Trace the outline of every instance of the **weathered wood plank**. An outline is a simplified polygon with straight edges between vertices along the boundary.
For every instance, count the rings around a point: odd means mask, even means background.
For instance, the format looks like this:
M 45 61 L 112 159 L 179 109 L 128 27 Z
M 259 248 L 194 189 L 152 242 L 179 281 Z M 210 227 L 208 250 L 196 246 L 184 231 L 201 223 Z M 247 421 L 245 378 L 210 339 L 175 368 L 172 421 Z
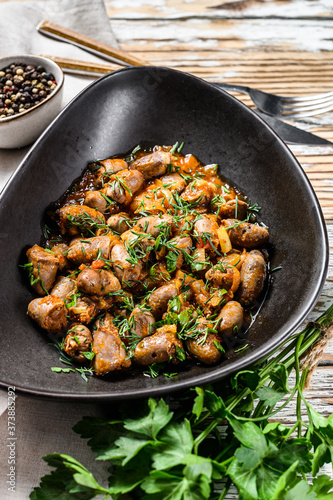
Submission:
M 289 52 L 291 59 L 287 55 L 280 52 L 278 57 L 272 57 L 272 53 L 266 54 L 260 46 L 253 59 L 244 53 L 240 54 L 237 50 L 239 46 L 239 40 L 234 39 L 234 46 L 228 53 L 220 46 L 200 51 L 200 53 L 179 50 L 179 44 L 184 36 L 184 32 L 177 36 L 177 49 L 165 54 L 165 40 L 157 44 L 155 51 L 151 51 L 147 57 L 151 60 L 150 55 L 154 56 L 167 57 L 171 66 L 200 76 L 210 81 L 224 81 L 229 83 L 236 82 L 240 84 L 253 86 L 269 92 L 291 95 L 300 95 L 331 90 L 332 86 L 333 65 L 330 53 L 319 53 L 318 58 L 312 54 L 307 57 L 299 57 L 299 52 Z M 323 210 L 326 220 L 333 220 L 332 189 L 324 189 L 320 183 L 332 177 L 333 167 L 332 153 L 333 148 L 329 147 L 316 148 L 316 153 L 312 154 L 313 148 L 306 147 L 291 146 L 309 178 L 313 183 Z M 325 124 L 321 127 L 322 117 L 297 123 L 296 125 L 333 141 L 333 112 L 325 114 Z M 160 32 L 161 23 L 147 22 L 150 28 L 149 45 L 151 50 L 154 36 L 154 27 L 156 39 L 165 36 Z M 250 97 L 237 93 L 232 94 L 246 104 L 254 107 Z M 133 36 L 137 39 L 136 48 L 140 47 L 137 42 L 140 35 L 140 22 L 139 29 Z M 127 45 L 126 34 L 122 33 L 122 43 Z M 145 40 L 140 39 L 140 45 L 145 46 Z M 276 48 L 275 40 L 269 41 Z M 182 22 L 185 32 L 187 23 Z M 246 29 L 243 19 L 240 24 Z M 212 23 L 211 28 L 215 29 L 216 23 Z M 200 38 L 205 34 L 200 30 Z M 269 23 L 265 27 L 269 31 Z M 322 71 L 324 62 L 325 71 Z M 320 69 L 320 78 L 317 77 Z M 258 38 L 254 41 L 258 44 Z M 256 32 L 253 36 L 258 37 Z M 164 60 L 163 64 L 169 62 Z M 306 53 L 301 52 L 302 56 Z
M 295 43 L 281 46 L 280 40 L 286 41 L 286 36 L 281 34 L 282 25 L 280 20 L 261 20 L 260 33 L 256 31 L 254 20 L 243 20 L 235 22 L 220 20 L 213 20 L 195 24 L 194 20 L 184 20 L 180 23 L 174 22 L 167 34 L 163 23 L 149 20 L 132 22 L 126 21 L 126 28 L 121 20 L 112 22 L 124 49 L 129 50 L 135 45 L 135 50 L 144 50 L 144 56 L 154 64 L 163 64 L 189 72 L 212 81 L 225 81 L 229 83 L 235 82 L 256 87 L 269 92 L 291 95 L 320 92 L 332 89 L 332 80 L 333 66 L 330 52 L 320 52 L 321 45 L 318 36 L 313 37 L 315 22 L 311 20 L 307 24 L 303 21 L 298 24 L 302 27 L 302 37 L 307 37 L 306 30 L 311 31 L 311 49 L 314 53 L 299 50 L 300 46 L 296 39 L 297 33 L 286 35 L 291 42 L 293 37 Z M 299 158 L 311 182 L 326 181 L 332 172 L 331 148 L 318 148 L 312 158 Z M 311 122 L 297 123 L 300 127 L 333 141 L 333 113 L 327 113 L 324 121 L 319 118 Z M 327 220 L 333 220 L 333 210 L 327 202 L 330 198 L 325 191 L 318 189 L 318 196 Z M 233 94 L 247 105 L 252 105 L 250 98 L 239 94 Z M 246 33 L 246 45 L 242 39 L 243 29 Z M 291 147 L 297 156 L 300 147 Z M 303 157 L 311 154 L 303 148 Z M 130 37 L 126 36 L 126 31 L 130 32 Z M 323 170 L 323 164 L 329 167 Z M 275 39 L 277 32 L 280 39 Z M 318 25 L 323 26 L 321 19 Z M 288 21 L 288 29 L 292 30 Z M 294 26 L 299 26 L 295 20 Z M 168 33 L 169 40 L 165 40 Z
M 155 49 L 167 51 L 210 49 L 218 52 L 222 50 L 241 50 L 245 53 L 252 52 L 264 47 L 269 47 L 271 52 L 307 51 L 311 52 L 328 51 L 333 50 L 333 43 L 331 35 L 332 24 L 330 20 L 313 19 L 309 20 L 290 19 L 287 24 L 284 19 L 269 18 L 261 19 L 240 19 L 236 20 L 222 19 L 192 19 L 188 18 L 180 21 L 176 20 L 171 23 L 169 21 L 151 20 L 138 21 L 113 19 L 112 26 L 116 36 L 121 44 L 126 43 L 135 50 L 146 52 Z
M 113 19 L 166 19 L 170 20 L 181 19 L 185 19 L 189 17 L 200 18 L 204 17 L 213 18 L 248 18 L 277 17 L 290 19 L 291 18 L 311 18 L 315 16 L 319 16 L 323 18 L 331 16 L 331 11 L 324 0 L 313 2 L 310 0 L 279 1 L 263 0 L 197 0 L 194 2 L 180 2 L 177 0 L 161 0 L 157 2 L 156 0 L 106 0 L 106 3 L 109 16 Z
M 124 28 L 122 22 L 118 21 L 114 24 L 116 32 L 121 38 L 122 47 L 127 50 L 128 44 L 135 44 L 136 49 L 145 50 L 140 55 L 156 64 L 163 64 L 183 70 L 212 81 L 235 82 L 256 87 L 269 92 L 291 95 L 320 92 L 332 89 L 333 62 L 329 52 L 310 53 L 293 51 L 284 52 L 283 47 L 278 54 L 264 51 L 260 43 L 276 46 L 276 40 L 271 38 L 272 23 L 280 23 L 280 20 L 265 20 L 261 24 L 265 26 L 267 39 L 258 40 L 256 31 L 251 30 L 253 40 L 248 40 L 248 48 L 243 48 L 243 52 L 239 52 L 239 40 L 235 37 L 229 51 L 216 40 L 215 46 L 197 50 L 183 50 L 183 45 L 189 25 L 187 20 L 175 25 L 169 35 L 177 37 L 169 42 L 164 39 L 163 24 L 152 21 L 142 22 L 146 36 L 149 32 L 149 40 L 142 39 L 140 33 L 140 22 L 130 22 L 126 29 L 118 31 L 116 26 Z M 309 178 L 317 192 L 326 220 L 333 220 L 332 194 L 330 189 L 322 189 L 322 182 L 327 182 L 333 173 L 332 147 L 313 148 L 291 146 Z M 333 112 L 300 122 L 295 125 L 333 141 Z M 198 30 L 201 39 L 216 31 L 217 22 L 212 21 L 205 30 Z M 251 99 L 247 96 L 237 93 L 232 93 L 243 102 L 253 107 Z M 245 30 L 249 28 L 248 21 L 243 20 L 238 22 Z M 231 22 L 220 22 L 220 28 L 227 26 L 232 30 Z M 126 31 L 131 30 L 130 38 L 127 38 Z M 133 36 L 134 24 L 138 29 Z M 251 50 L 251 58 L 245 51 Z M 312 46 L 317 50 L 316 40 Z M 188 44 L 192 43 L 190 35 Z

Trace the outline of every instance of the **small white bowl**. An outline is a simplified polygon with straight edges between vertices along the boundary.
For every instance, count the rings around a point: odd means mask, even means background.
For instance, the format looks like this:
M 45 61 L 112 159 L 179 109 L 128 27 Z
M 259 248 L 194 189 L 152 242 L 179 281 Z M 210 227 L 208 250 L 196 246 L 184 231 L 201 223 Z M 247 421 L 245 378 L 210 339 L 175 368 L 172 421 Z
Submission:
M 43 101 L 27 110 L 19 114 L 0 119 L 0 148 L 8 149 L 24 147 L 34 142 L 61 110 L 62 104 L 62 95 L 63 91 L 64 75 L 61 69 L 56 63 L 49 59 L 43 57 L 31 55 L 15 55 L 1 58 L 0 59 L 0 71 L 5 68 L 14 63 L 21 63 L 30 64 L 36 66 L 43 66 L 46 71 L 54 75 L 57 85 L 53 92 Z

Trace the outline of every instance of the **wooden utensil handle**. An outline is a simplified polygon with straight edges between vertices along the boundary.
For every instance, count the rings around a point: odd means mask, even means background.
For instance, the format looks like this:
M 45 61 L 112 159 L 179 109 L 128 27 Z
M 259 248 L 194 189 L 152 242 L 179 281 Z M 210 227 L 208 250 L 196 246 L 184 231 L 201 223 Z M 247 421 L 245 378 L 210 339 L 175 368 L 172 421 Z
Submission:
M 105 64 L 94 62 L 81 61 L 76 59 L 64 58 L 56 56 L 50 55 L 38 54 L 41 56 L 52 60 L 58 64 L 61 68 L 65 69 L 69 69 L 98 74 L 107 74 L 123 67 L 115 64 Z
M 118 49 L 112 47 L 89 37 L 54 23 L 48 20 L 44 20 L 39 24 L 38 29 L 51 34 L 62 38 L 71 42 L 82 46 L 94 51 L 98 51 L 101 55 L 105 54 L 105 55 L 116 59 L 125 63 L 126 64 L 136 66 L 148 65 L 150 64 L 141 59 L 135 57 Z

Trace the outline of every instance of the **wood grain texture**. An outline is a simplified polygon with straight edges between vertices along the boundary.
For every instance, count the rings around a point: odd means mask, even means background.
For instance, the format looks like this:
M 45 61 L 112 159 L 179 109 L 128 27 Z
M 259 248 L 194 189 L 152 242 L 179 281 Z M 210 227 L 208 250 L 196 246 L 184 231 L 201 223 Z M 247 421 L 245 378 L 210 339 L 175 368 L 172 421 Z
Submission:
M 237 1 L 233 2 L 206 0 L 191 2 L 131 0 L 131 10 L 127 1 L 109 0 L 106 3 L 114 31 L 122 48 L 148 60 L 153 64 L 167 66 L 191 73 L 209 81 L 221 81 L 251 86 L 265 91 L 283 95 L 298 96 L 332 90 L 333 70 L 331 29 L 333 24 L 330 11 L 326 2 L 296 1 Z M 327 146 L 314 149 L 304 146 L 290 146 L 304 168 L 318 195 L 326 221 L 333 221 L 333 184 L 329 183 L 333 172 L 332 147 Z M 333 142 L 333 112 L 291 123 Z M 254 107 L 248 96 L 232 93 L 248 106 Z
M 160 2 L 153 0 L 105 0 L 110 18 L 141 19 L 145 19 L 153 17 L 157 17 L 161 19 L 170 20 L 192 17 L 229 18 L 227 17 L 246 18 L 248 17 L 261 19 L 265 17 L 271 17 L 276 16 L 289 19 L 294 18 L 311 18 L 315 16 L 323 18 L 331 16 L 331 8 L 328 2 L 323 0 L 314 2 L 310 0 L 296 0 L 292 1 L 284 0 L 204 0 L 179 2 L 178 0 L 167 0 Z

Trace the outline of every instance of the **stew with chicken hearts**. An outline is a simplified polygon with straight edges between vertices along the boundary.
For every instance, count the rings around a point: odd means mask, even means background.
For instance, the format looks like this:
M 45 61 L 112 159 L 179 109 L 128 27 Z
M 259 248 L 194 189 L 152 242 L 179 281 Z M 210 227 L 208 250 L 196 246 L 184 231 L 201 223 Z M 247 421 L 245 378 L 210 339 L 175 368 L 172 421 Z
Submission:
M 24 267 L 28 270 L 32 287 L 39 296 L 30 302 L 27 313 L 44 329 L 62 338 L 61 349 L 77 363 L 89 363 L 95 374 L 101 376 L 136 366 L 181 365 L 190 360 L 207 365 L 219 364 L 229 340 L 237 338 L 250 322 L 251 313 L 262 297 L 267 275 L 267 244 L 270 236 L 267 227 L 256 221 L 256 209 L 247 205 L 246 198 L 217 174 L 217 165 L 203 165 L 192 154 L 184 155 L 177 147 L 156 146 L 148 151 L 137 147 L 129 156 L 110 158 L 90 164 L 81 177 L 47 215 L 51 222 L 46 227 L 46 240 L 42 247 L 36 244 L 26 252 L 28 261 Z

